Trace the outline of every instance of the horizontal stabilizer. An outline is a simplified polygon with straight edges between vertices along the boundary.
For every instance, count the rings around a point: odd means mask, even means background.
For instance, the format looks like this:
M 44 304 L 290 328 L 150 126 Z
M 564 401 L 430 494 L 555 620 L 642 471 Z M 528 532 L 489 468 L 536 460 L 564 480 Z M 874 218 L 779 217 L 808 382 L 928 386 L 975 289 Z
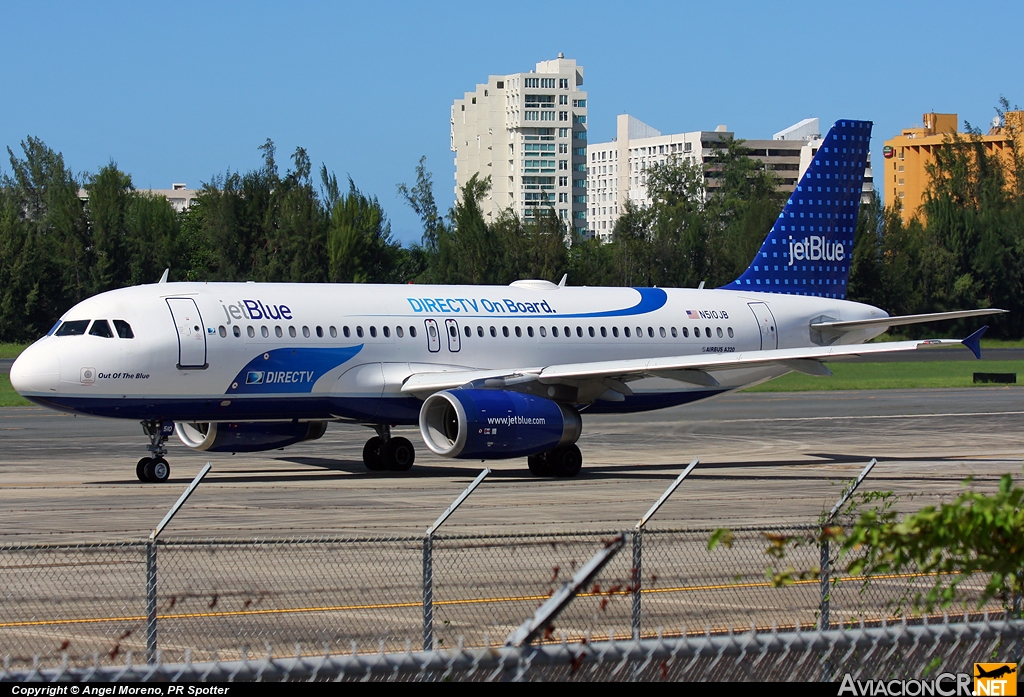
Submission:
M 1007 313 L 1007 310 L 995 308 L 921 314 L 860 320 L 819 322 L 809 325 L 812 330 L 830 333 L 843 333 L 859 329 L 897 326 L 956 319 Z

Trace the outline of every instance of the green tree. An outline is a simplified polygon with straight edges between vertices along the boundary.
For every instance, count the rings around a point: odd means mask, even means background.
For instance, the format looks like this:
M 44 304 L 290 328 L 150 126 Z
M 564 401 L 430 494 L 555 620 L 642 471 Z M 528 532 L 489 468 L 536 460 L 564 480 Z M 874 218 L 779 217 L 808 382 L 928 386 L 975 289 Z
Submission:
M 350 177 L 348 194 L 337 198 L 331 211 L 327 239 L 329 263 L 329 280 L 333 282 L 388 282 L 402 279 L 395 277 L 401 273 L 399 247 L 391 238 L 391 228 L 384 211 L 376 197 L 371 198 L 361 193 Z
M 85 185 L 88 196 L 86 207 L 92 261 L 89 295 L 124 286 L 129 282 L 130 270 L 128 259 L 129 235 L 127 227 L 127 212 L 134 195 L 134 188 L 130 176 L 122 172 L 112 160 L 91 177 Z

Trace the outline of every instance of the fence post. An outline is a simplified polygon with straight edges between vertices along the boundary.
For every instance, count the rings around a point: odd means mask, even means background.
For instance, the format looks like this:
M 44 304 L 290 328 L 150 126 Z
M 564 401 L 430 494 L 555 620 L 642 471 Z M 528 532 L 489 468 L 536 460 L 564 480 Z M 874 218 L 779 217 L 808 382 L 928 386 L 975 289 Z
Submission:
M 830 617 L 830 602 L 831 592 L 829 587 L 831 571 L 830 546 L 826 529 L 831 523 L 876 464 L 877 460 L 873 457 L 863 469 L 855 480 L 845 488 L 840 498 L 823 520 L 820 532 L 820 600 L 819 629 L 823 631 L 831 628 Z
M 157 560 L 156 538 L 147 540 L 146 545 L 146 578 L 147 600 L 146 604 L 147 610 L 146 637 L 146 660 L 150 665 L 156 661 L 157 641 Z
M 645 525 L 694 468 L 699 464 L 699 458 L 695 458 L 663 493 L 639 521 L 634 528 L 633 535 L 632 614 L 632 636 L 637 642 L 640 638 L 642 619 L 642 539 Z
M 479 485 L 492 471 L 486 467 L 467 488 L 462 492 L 425 533 L 423 544 L 423 651 L 432 651 L 434 642 L 433 631 L 433 589 L 432 550 L 433 534 Z
M 146 578 L 147 617 L 146 628 L 146 657 L 147 663 L 152 664 L 156 662 L 157 647 L 157 539 L 159 535 L 193 492 L 204 477 L 212 468 L 212 464 L 208 461 L 156 527 L 151 533 L 146 544 Z

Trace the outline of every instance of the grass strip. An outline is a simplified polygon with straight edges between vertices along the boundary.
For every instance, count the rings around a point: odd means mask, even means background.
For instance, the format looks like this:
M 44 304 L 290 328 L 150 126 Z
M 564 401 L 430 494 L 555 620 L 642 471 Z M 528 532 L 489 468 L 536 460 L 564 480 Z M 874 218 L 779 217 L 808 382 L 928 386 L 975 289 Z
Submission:
M 975 372 L 997 373 L 1016 373 L 1020 382 L 1024 383 L 1024 361 L 982 361 L 942 361 L 859 363 L 831 362 L 827 364 L 834 374 L 830 377 L 819 377 L 793 372 L 782 377 L 745 390 L 747 392 L 778 392 L 930 388 L 972 387 L 976 386 L 972 379 Z

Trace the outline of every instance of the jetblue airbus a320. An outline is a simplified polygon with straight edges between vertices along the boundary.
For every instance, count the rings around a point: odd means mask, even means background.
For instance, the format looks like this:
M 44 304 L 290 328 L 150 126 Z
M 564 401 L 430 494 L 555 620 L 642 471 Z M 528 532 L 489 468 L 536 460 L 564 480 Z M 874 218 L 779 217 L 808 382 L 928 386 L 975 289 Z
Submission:
M 827 376 L 826 361 L 849 356 L 912 350 L 955 340 L 908 341 L 864 344 L 890 326 L 1003 312 L 991 309 L 892 318 L 879 308 L 844 300 L 872 123 L 841 120 L 833 126 L 747 271 L 721 289 L 601 288 L 571 287 L 540 280 L 520 280 L 508 286 L 399 286 L 165 282 L 102 293 L 71 308 L 46 336 L 24 351 L 10 370 L 14 389 L 33 402 L 64 411 L 141 421 L 151 444 L 136 470 L 141 481 L 161 482 L 170 476 L 164 441 L 174 432 L 190 448 L 212 452 L 248 452 L 278 448 L 322 436 L 330 421 L 366 424 L 377 430 L 364 446 L 363 459 L 369 470 L 408 470 L 416 454 L 409 439 L 391 436 L 391 426 L 418 424 L 425 446 L 440 456 L 477 459 L 526 458 L 535 475 L 569 477 L 579 473 L 583 460 L 577 444 L 586 414 L 652 410 L 702 400 L 794 371 Z M 964 341 L 977 353 L 981 330 Z

